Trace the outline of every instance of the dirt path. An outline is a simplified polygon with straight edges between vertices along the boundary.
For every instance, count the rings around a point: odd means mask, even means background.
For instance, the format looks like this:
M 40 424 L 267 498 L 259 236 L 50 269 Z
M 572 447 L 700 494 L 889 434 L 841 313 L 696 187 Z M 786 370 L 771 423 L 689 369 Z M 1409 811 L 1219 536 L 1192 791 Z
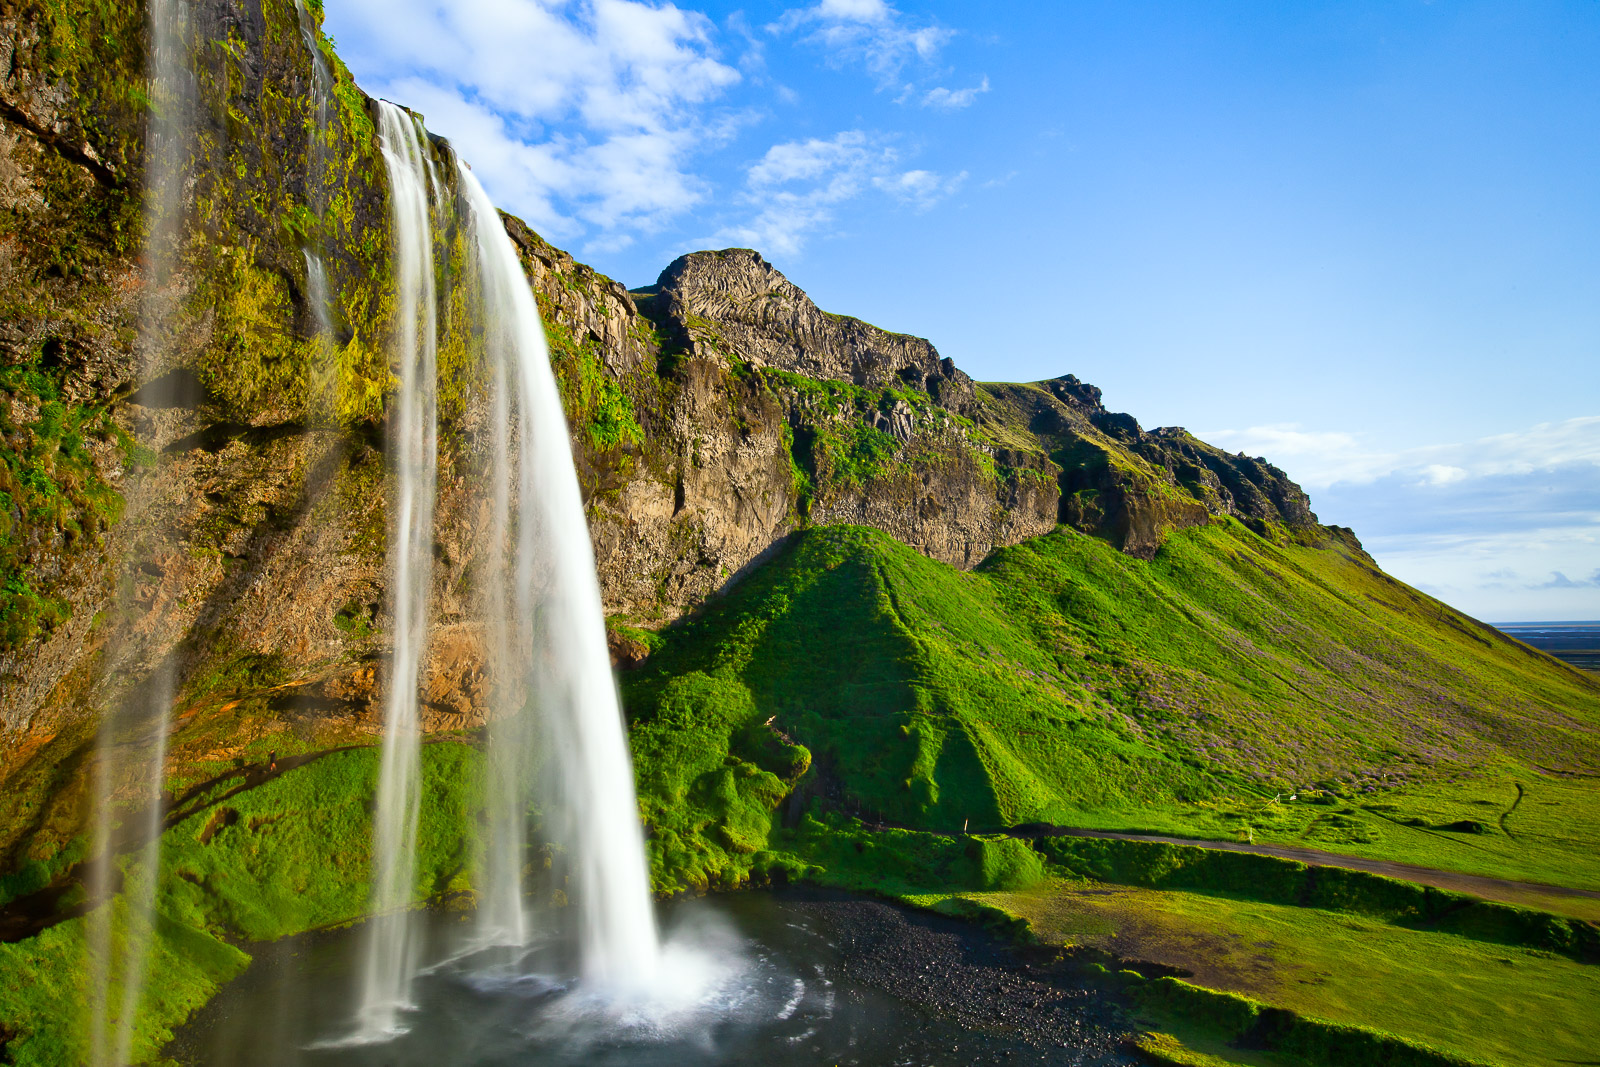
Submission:
M 1442 870 L 1402 863 L 1343 855 L 1311 848 L 1253 844 L 1152 835 L 1133 834 L 1061 827 L 1029 828 L 1012 831 L 1019 836 L 1065 836 L 1165 843 L 1280 857 L 1318 866 L 1332 866 L 1358 870 L 1513 904 L 1525 904 L 1530 896 L 1600 899 L 1600 890 L 1581 889 L 1489 877 Z

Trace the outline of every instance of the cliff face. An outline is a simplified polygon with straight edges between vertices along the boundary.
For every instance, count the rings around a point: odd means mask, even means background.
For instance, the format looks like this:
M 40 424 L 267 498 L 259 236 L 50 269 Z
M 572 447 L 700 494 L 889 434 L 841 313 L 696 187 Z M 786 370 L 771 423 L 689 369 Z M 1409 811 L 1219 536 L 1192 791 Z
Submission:
M 387 186 L 368 101 L 321 37 L 311 13 L 285 0 L 195 0 L 186 30 L 194 104 L 172 275 L 154 279 L 142 257 L 146 111 L 143 13 L 79 0 L 16 7 L 0 25 L 0 322 L 5 527 L 0 543 L 0 721 L 19 752 L 47 738 L 76 738 L 123 685 L 168 662 L 179 680 L 180 704 L 243 688 L 277 687 L 298 728 L 372 730 L 386 635 L 386 410 L 393 308 Z M 1265 462 L 1227 456 L 1177 430 L 1144 431 L 1071 377 L 1034 385 L 976 385 L 928 342 L 823 311 L 755 251 L 737 249 L 680 256 L 651 288 L 631 293 L 505 216 L 548 324 L 608 611 L 649 627 L 674 618 L 723 590 L 803 528 L 840 522 L 875 527 L 934 559 L 964 567 L 1065 523 L 1148 558 L 1168 531 L 1234 513 L 1266 535 L 1322 536 L 1301 492 Z M 428 708 L 433 729 L 476 722 L 483 675 L 472 590 L 486 512 L 479 485 L 485 453 L 481 363 L 448 285 L 440 309 L 441 469 Z M 436 217 L 435 260 L 455 264 L 466 254 L 452 196 L 445 195 Z M 448 186 L 455 164 L 447 142 L 428 145 Z M 161 321 L 159 346 L 140 341 L 152 315 Z
M 842 521 L 875 526 L 940 560 L 972 567 L 991 551 L 1052 529 L 1058 508 L 1055 480 L 1043 452 L 1001 460 L 967 417 L 978 401 L 974 384 L 927 342 L 819 311 L 806 295 L 750 250 L 691 254 L 671 264 L 654 287 L 632 295 L 545 243 L 514 219 L 509 221 L 540 299 L 558 372 L 563 379 L 607 607 L 647 623 L 670 618 L 714 593 L 801 527 Z
M 1322 537 L 1305 493 L 1280 470 L 1262 459 L 1228 454 L 1193 437 L 1179 426 L 1144 431 L 1132 416 L 1106 410 L 1098 388 L 1068 376 L 1029 385 L 987 385 L 982 388 L 991 401 L 979 418 L 996 436 L 1037 443 L 1060 469 L 1061 523 L 1111 540 L 1127 553 L 1143 558 L 1153 557 L 1167 531 L 1203 524 L 1215 515 L 1233 515 L 1268 537 L 1274 528 L 1284 527 L 1300 536 Z
M 154 277 L 143 252 L 147 82 L 144 14 L 136 6 L 57 1 L 14 6 L 0 28 L 0 174 L 5 178 L 0 227 L 0 296 L 8 312 L 0 340 L 6 412 L 3 639 L 0 643 L 0 724 L 47 736 L 89 717 L 116 691 L 167 661 L 183 679 L 240 657 L 274 663 L 273 673 L 309 670 L 344 656 L 348 644 L 327 607 L 381 599 L 383 456 L 372 444 L 389 375 L 383 357 L 387 209 L 371 123 L 347 73 L 319 47 L 306 13 L 287 2 L 243 6 L 212 0 L 186 4 L 191 109 L 168 106 L 186 131 L 177 235 L 161 249 L 172 270 Z M 325 314 L 310 297 L 312 261 L 320 262 L 335 298 Z M 317 335 L 323 316 L 337 322 L 335 337 Z
M 654 310 L 670 339 L 688 352 L 713 358 L 718 354 L 753 366 L 872 388 L 898 387 L 920 390 L 951 412 L 969 416 L 973 407 L 973 382 L 923 338 L 888 332 L 854 318 L 821 312 L 807 295 L 751 249 L 729 249 L 681 256 L 663 271 L 656 285 L 641 292 L 641 304 Z M 874 421 L 878 428 L 891 430 L 898 424 L 887 413 Z M 904 421 L 897 437 L 909 437 L 909 421 Z

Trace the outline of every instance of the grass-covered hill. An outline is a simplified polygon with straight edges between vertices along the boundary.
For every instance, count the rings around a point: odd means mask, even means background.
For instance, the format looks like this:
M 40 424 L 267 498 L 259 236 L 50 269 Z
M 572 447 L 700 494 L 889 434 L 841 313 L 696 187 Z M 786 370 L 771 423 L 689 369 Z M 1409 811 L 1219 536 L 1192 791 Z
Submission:
M 1416 855 L 1416 835 L 1450 842 L 1467 836 L 1433 827 L 1472 821 L 1486 831 L 1439 865 L 1503 871 L 1486 847 L 1501 811 L 1470 810 L 1470 820 L 1382 803 L 1444 790 L 1469 805 L 1475 785 L 1507 778 L 1564 788 L 1600 771 L 1600 684 L 1384 575 L 1348 536 L 1268 527 L 1266 537 L 1229 518 L 1173 533 L 1149 561 L 1067 528 L 998 552 L 971 573 L 930 560 L 876 531 L 847 526 L 801 532 L 780 555 L 699 616 L 647 638 L 656 650 L 624 683 L 645 815 L 651 825 L 658 876 L 667 885 L 735 877 L 786 848 L 771 829 L 809 805 L 926 831 L 989 830 L 1033 822 L 1296 840 L 1344 850 Z M 1586 871 L 1582 843 L 1551 846 Z M 1333 810 L 1341 797 L 1366 802 L 1361 812 Z M 1542 880 L 1561 881 L 1557 859 Z

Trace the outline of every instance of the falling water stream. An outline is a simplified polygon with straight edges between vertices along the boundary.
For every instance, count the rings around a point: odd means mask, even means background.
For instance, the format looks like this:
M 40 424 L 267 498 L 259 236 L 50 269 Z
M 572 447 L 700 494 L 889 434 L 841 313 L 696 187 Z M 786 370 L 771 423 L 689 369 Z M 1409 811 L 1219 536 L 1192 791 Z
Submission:
M 99 732 L 93 780 L 95 860 L 88 875 L 91 898 L 103 903 L 91 911 L 87 922 L 89 1058 L 96 1067 L 129 1063 L 132 1055 L 136 1017 L 145 985 L 154 932 L 154 905 L 159 873 L 163 786 L 174 678 L 171 657 L 163 657 L 115 700 Z M 144 210 L 146 287 L 140 322 L 141 379 L 147 381 L 165 368 L 181 232 L 181 196 L 193 110 L 193 89 L 185 49 L 188 12 L 183 0 L 149 0 L 151 110 L 146 138 Z M 134 532 L 126 567 L 158 557 L 177 540 L 162 523 L 146 482 L 129 482 L 125 525 Z M 122 628 L 107 652 L 108 679 L 135 672 L 140 655 L 159 654 L 159 638 L 139 633 L 141 610 L 131 595 L 132 581 L 125 581 L 117 604 Z M 137 848 L 117 900 L 118 852 L 131 845 Z M 172 397 L 149 395 L 145 402 L 167 407 Z M 146 386 L 152 395 L 163 391 L 159 386 Z
M 487 749 L 489 842 L 479 923 L 485 941 L 525 946 L 530 936 L 522 879 L 532 781 L 540 781 L 545 836 L 566 853 L 569 897 L 575 910 L 580 971 L 585 982 L 614 994 L 647 993 L 655 979 L 660 953 L 629 754 L 609 657 L 595 563 L 565 419 L 532 289 L 499 214 L 469 168 L 457 166 L 479 273 L 481 324 L 495 389 L 491 545 L 512 547 L 509 567 L 500 551 L 492 551 L 487 618 L 493 686 Z
M 311 133 L 308 151 L 307 199 L 314 215 L 322 218 L 326 208 L 327 153 L 325 141 L 328 132 L 333 88 L 332 74 L 320 47 L 316 23 L 302 0 L 295 0 L 296 13 L 302 40 L 308 52 L 311 66 Z M 313 395 L 313 405 L 329 402 L 333 376 L 333 334 L 331 294 L 321 246 L 319 241 L 316 246 L 301 249 L 307 272 L 307 300 L 316 324 L 318 358 L 314 374 L 324 383 L 323 395 Z
M 377 1041 L 404 1031 L 400 1015 L 410 1006 L 410 988 L 418 962 L 409 907 L 414 895 L 420 766 L 419 686 L 426 643 L 437 465 L 436 378 L 437 320 L 431 210 L 438 183 L 431 162 L 424 153 L 414 118 L 393 104 L 379 102 L 379 131 L 391 193 L 397 297 L 395 348 L 399 386 L 390 411 L 391 449 L 396 489 L 391 512 L 390 570 L 393 649 L 389 675 L 379 786 L 375 804 L 372 887 L 361 986 L 357 1040 Z

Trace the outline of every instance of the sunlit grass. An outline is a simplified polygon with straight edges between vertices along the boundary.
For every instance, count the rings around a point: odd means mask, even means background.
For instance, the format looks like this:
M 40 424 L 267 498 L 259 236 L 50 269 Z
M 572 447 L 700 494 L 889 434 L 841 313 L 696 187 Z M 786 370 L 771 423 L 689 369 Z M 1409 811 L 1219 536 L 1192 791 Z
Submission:
M 1192 971 L 1195 984 L 1238 993 L 1312 1017 L 1371 1027 L 1469 1057 L 1517 1067 L 1589 1060 L 1600 1043 L 1600 968 L 1531 949 L 1498 945 L 1451 934 L 1404 928 L 1359 915 L 1253 901 L 1226 895 L 1078 883 L 1031 891 L 969 894 L 975 899 L 1027 919 L 1037 937 L 1052 944 L 1087 945 Z

